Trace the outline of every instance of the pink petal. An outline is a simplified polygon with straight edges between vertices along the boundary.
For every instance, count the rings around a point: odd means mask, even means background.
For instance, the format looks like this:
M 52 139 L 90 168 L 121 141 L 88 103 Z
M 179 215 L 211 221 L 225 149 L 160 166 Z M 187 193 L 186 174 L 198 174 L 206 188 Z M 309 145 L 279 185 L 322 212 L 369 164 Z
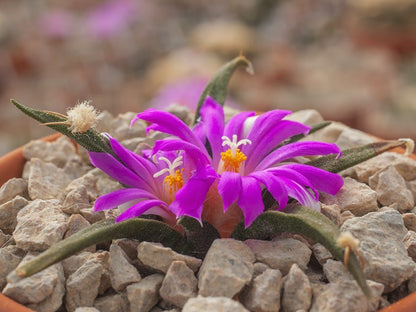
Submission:
M 242 186 L 239 198 L 237 203 L 243 212 L 245 219 L 245 227 L 250 226 L 253 221 L 263 212 L 264 208 L 262 197 L 262 191 L 260 186 L 256 179 L 251 177 L 242 177 Z
M 223 201 L 224 211 L 226 211 L 231 204 L 237 200 L 240 194 L 241 189 L 242 185 L 241 178 L 240 174 L 232 172 L 223 172 L 219 180 L 218 185 L 218 191 Z
M 154 207 L 166 207 L 167 210 L 167 208 L 166 203 L 162 201 L 158 200 L 146 200 L 138 203 L 132 206 L 125 211 L 117 217 L 116 222 L 118 222 L 126 220 L 132 218 L 140 216 L 148 210 Z
M 95 202 L 94 207 L 94 211 L 100 211 L 109 209 L 114 208 L 124 203 L 137 199 L 137 200 L 145 198 L 151 199 L 155 199 L 155 196 L 143 190 L 134 188 L 126 188 L 109 193 L 99 197 Z
M 209 166 L 208 166 L 200 170 L 197 170 L 195 173 L 180 190 L 176 193 L 175 200 L 169 207 L 171 211 L 175 213 L 178 218 L 185 215 L 195 218 L 201 221 L 201 217 L 203 205 L 204 202 L 209 189 L 215 180 L 217 176 L 216 172 Z
M 308 141 L 304 142 L 297 142 L 285 145 L 275 150 L 268 155 L 257 165 L 256 170 L 264 170 L 282 161 L 295 157 L 301 156 L 322 155 L 335 154 L 339 154 L 340 152 L 339 148 L 334 144 L 328 143 Z

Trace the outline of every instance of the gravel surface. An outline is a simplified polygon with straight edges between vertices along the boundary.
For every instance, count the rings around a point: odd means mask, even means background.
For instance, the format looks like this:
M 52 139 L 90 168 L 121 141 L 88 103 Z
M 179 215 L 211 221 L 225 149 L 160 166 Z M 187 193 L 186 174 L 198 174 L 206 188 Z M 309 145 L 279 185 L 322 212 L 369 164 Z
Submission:
M 119 311 L 280 311 L 375 311 L 405 296 L 416 289 L 416 211 L 414 207 L 416 176 L 416 161 L 395 153 L 386 153 L 345 171 L 345 187 L 335 196 L 321 196 L 322 212 L 342 228 L 361 240 L 361 250 L 366 261 L 365 274 L 374 296 L 370 301 L 366 298 L 340 261 L 335 261 L 325 248 L 299 236 L 282 233 L 268 241 L 250 240 L 242 242 L 231 239 L 219 239 L 214 242 L 203 260 L 179 254 L 159 244 L 122 239 L 113 241 L 109 246 L 93 246 L 29 278 L 18 280 L 11 271 L 22 261 L 26 261 L 55 243 L 93 223 L 117 215 L 117 209 L 99 213 L 92 211 L 93 203 L 98 196 L 120 188 L 118 184 L 90 165 L 84 151 L 75 149 L 65 137 L 51 143 L 35 141 L 25 147 L 25 156 L 28 160 L 22 178 L 11 179 L 0 188 L 0 264 L 0 289 L 2 293 L 37 311 Z M 137 134 L 143 135 L 143 125 L 137 124 L 137 129 L 125 130 L 127 119 L 124 115 L 102 121 L 100 126 L 134 150 L 142 150 L 143 143 L 150 144 L 159 134 L 131 141 Z M 313 136 L 323 141 L 340 142 L 341 148 L 361 144 L 362 140 L 373 140 L 362 132 L 355 136 L 346 134 L 358 131 L 339 123 L 335 123 Z M 302 111 L 294 115 L 298 121 L 308 122 L 312 111 Z M 313 112 L 314 120 L 321 119 L 318 113 Z M 395 189 L 387 181 L 395 181 Z

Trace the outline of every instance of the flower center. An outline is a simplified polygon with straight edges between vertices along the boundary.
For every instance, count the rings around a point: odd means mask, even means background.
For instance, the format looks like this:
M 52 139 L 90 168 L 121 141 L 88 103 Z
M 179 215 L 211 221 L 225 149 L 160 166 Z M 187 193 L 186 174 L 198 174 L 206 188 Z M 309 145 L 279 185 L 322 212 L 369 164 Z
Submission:
M 229 146 L 229 149 L 226 151 L 221 153 L 220 171 L 224 171 L 239 172 L 241 164 L 247 159 L 246 155 L 240 151 L 239 146 L 242 145 L 251 144 L 252 142 L 247 139 L 243 139 L 237 142 L 237 135 L 234 134 L 231 141 L 229 137 L 225 136 L 221 137 L 223 141 L 222 146 Z
M 173 201 L 174 197 L 176 193 L 183 185 L 183 173 L 184 169 L 175 169 L 183 164 L 182 156 L 177 157 L 173 162 L 169 162 L 171 161 L 165 157 L 161 156 L 158 160 L 163 160 L 168 166 L 168 168 L 165 168 L 155 173 L 153 177 L 157 178 L 167 172 L 169 173 L 165 178 L 163 183 L 165 190 L 169 197 L 169 201 Z

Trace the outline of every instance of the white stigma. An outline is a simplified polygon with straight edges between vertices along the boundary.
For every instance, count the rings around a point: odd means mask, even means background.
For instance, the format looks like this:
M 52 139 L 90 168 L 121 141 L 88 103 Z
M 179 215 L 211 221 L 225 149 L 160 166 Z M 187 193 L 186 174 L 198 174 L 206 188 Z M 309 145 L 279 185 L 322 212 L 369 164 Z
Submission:
M 162 175 L 167 172 L 170 174 L 168 175 L 174 176 L 175 174 L 175 169 L 183 164 L 183 156 L 178 156 L 172 163 L 170 160 L 165 157 L 162 156 L 157 159 L 162 160 L 168 165 L 168 168 L 165 168 L 157 172 L 152 176 L 155 178 L 156 178 Z
M 228 145 L 230 149 L 233 156 L 235 156 L 236 151 L 240 145 L 242 145 L 251 144 L 252 142 L 248 139 L 242 139 L 238 141 L 237 140 L 237 136 L 235 133 L 232 137 L 232 142 L 229 137 L 223 135 L 221 139 L 223 140 L 222 146 L 224 146 Z

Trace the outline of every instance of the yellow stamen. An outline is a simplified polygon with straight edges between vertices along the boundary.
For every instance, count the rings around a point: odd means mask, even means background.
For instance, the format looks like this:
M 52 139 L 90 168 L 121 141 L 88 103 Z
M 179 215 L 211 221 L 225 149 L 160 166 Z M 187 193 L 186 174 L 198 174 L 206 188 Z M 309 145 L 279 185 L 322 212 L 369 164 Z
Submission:
M 164 181 L 165 187 L 169 195 L 170 200 L 173 200 L 173 197 L 179 189 L 181 189 L 183 185 L 183 176 L 182 171 L 183 173 L 184 169 L 178 170 L 180 169 L 176 170 L 174 175 L 169 175 L 165 177 Z
M 242 145 L 251 144 L 251 141 L 247 139 L 243 139 L 237 142 L 237 135 L 234 134 L 231 141 L 226 135 L 222 137 L 223 141 L 222 146 L 228 145 L 230 148 L 225 152 L 221 152 L 221 161 L 219 170 L 220 172 L 224 171 L 239 172 L 241 164 L 247 159 L 246 155 L 240 151 L 239 146 Z
M 241 163 L 247 159 L 247 157 L 239 150 L 241 149 L 236 149 L 235 154 L 234 156 L 230 148 L 226 152 L 222 152 L 221 155 L 221 159 L 223 162 L 223 170 L 225 171 L 238 172 L 240 167 Z
M 183 164 L 182 160 L 183 156 L 179 156 L 171 163 L 167 158 L 163 157 L 159 157 L 159 160 L 163 160 L 169 166 L 152 175 L 156 178 L 162 175 L 167 172 L 170 174 L 165 177 L 164 182 L 164 187 L 167 194 L 169 198 L 169 201 L 173 201 L 174 197 L 176 193 L 183 185 L 183 174 L 184 168 L 175 170 L 175 169 Z

